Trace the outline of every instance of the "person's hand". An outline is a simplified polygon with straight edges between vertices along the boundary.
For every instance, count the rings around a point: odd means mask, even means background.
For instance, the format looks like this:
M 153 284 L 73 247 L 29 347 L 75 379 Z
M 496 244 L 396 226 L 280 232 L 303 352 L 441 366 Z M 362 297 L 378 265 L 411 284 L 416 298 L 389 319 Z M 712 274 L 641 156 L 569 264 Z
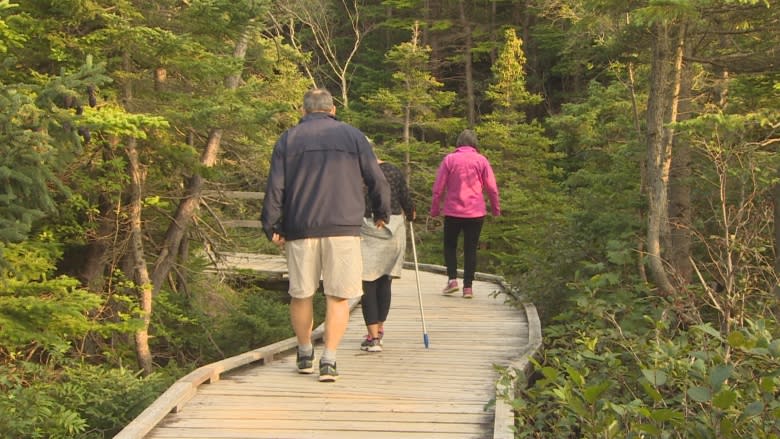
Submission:
M 285 243 L 286 242 L 284 237 L 277 233 L 274 233 L 272 237 L 272 242 L 276 245 L 281 249 L 284 247 Z
M 414 221 L 416 218 L 416 210 L 413 210 L 410 215 L 407 215 L 407 221 L 410 222 Z
M 386 223 L 385 222 L 383 219 L 376 219 L 374 222 L 375 226 L 379 229 L 384 228 Z

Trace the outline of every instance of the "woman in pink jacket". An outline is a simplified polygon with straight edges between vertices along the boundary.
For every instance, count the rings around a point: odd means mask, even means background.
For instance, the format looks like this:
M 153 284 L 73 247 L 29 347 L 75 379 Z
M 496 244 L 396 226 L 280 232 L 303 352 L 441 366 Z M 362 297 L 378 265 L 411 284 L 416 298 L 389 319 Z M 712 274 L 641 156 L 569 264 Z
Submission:
M 493 216 L 500 216 L 499 194 L 494 173 L 487 158 L 478 152 L 478 140 L 474 131 L 466 129 L 457 138 L 455 150 L 444 157 L 439 167 L 432 191 L 432 203 L 430 214 L 435 217 L 444 214 L 444 234 L 443 239 L 445 263 L 449 280 L 442 293 L 449 296 L 459 290 L 457 278 L 457 246 L 460 233 L 463 233 L 464 266 L 463 289 L 463 298 L 473 298 L 472 285 L 476 268 L 476 256 L 480 233 L 487 211 L 483 190 L 488 195 Z M 440 208 L 443 200 L 443 210 Z

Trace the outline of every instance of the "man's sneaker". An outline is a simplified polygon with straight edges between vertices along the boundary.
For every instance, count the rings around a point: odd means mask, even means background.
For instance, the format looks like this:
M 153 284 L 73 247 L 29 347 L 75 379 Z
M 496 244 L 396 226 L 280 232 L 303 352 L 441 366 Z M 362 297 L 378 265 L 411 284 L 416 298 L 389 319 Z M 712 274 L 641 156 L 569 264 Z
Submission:
M 296 358 L 296 362 L 298 373 L 303 374 L 309 374 L 313 373 L 314 369 L 313 370 L 314 351 L 308 356 L 302 356 L 300 352 L 297 352 Z
M 454 293 L 458 291 L 459 289 L 458 283 L 456 279 L 450 279 L 448 282 L 446 287 L 442 290 L 442 294 L 447 295 L 453 294 Z
M 464 287 L 463 292 L 463 298 L 469 299 L 473 298 L 473 289 L 470 287 Z
M 319 367 L 320 374 L 319 377 L 319 382 L 335 382 L 338 378 L 338 373 L 336 369 L 336 364 L 325 363 L 320 360 Z
M 381 339 L 377 337 L 378 338 L 373 338 L 368 334 L 361 344 L 361 350 L 371 352 L 381 352 L 382 350 Z

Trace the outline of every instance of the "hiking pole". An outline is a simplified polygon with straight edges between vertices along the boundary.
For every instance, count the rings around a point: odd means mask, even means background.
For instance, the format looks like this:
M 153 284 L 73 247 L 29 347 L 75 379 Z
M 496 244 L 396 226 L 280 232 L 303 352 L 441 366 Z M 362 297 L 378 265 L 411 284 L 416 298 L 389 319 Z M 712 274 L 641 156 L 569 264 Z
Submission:
M 426 326 L 420 286 L 419 271 L 416 250 L 416 245 L 414 236 L 413 225 L 412 221 L 409 220 L 410 232 L 416 277 L 417 288 L 421 319 L 422 322 L 423 338 L 424 345 L 426 349 L 429 347 L 429 340 L 427 331 Z

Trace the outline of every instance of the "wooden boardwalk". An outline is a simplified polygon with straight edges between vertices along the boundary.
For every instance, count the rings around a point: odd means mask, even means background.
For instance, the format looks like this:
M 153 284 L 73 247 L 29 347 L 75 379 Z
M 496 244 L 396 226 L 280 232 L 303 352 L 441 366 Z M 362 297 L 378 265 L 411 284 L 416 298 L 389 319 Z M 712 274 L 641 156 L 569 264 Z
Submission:
M 295 340 L 291 339 L 199 369 L 181 380 L 115 438 L 127 438 L 328 438 L 419 439 L 511 438 L 512 410 L 501 400 L 495 405 L 497 373 L 495 366 L 524 367 L 541 342 L 538 318 L 532 304 L 519 310 L 504 304 L 504 295 L 494 295 L 500 288 L 498 281 L 479 280 L 474 283 L 475 299 L 465 300 L 460 295 L 444 296 L 439 293 L 447 279 L 443 274 L 421 269 L 419 273 L 429 347 L 424 346 L 415 270 L 405 269 L 402 278 L 394 281 L 391 311 L 387 321 L 383 353 L 369 353 L 358 350 L 365 330 L 359 304 L 352 312 L 349 326 L 338 353 L 339 380 L 334 383 L 319 383 L 316 375 L 301 375 L 295 372 Z M 322 346 L 317 342 L 314 349 L 318 359 Z

